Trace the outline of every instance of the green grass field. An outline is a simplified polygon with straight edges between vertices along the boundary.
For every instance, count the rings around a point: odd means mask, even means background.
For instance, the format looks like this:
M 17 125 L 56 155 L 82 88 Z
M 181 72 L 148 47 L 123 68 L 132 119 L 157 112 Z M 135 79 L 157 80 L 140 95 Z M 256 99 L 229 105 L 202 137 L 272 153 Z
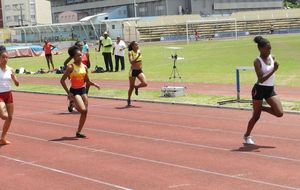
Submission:
M 188 45 L 186 42 L 162 43 L 145 43 L 140 45 L 143 55 L 143 69 L 149 81 L 159 81 L 163 82 L 168 81 L 172 70 L 173 61 L 169 58 L 175 51 L 166 47 L 182 47 L 177 51 L 178 57 L 184 57 L 184 60 L 177 61 L 177 67 L 179 72 L 182 77 L 182 82 L 208 83 L 219 84 L 235 84 L 235 70 L 236 66 L 253 66 L 253 61 L 259 54 L 256 45 L 253 41 L 253 37 L 248 37 L 235 40 L 217 40 L 190 42 Z M 300 34 L 295 35 L 279 35 L 265 36 L 270 40 L 272 47 L 272 53 L 276 58 L 280 65 L 279 69 L 276 73 L 276 84 L 283 86 L 300 86 L 300 55 L 299 51 L 300 43 Z M 145 92 L 143 97 L 138 97 L 144 99 L 164 101 L 170 101 L 207 104 L 214 104 L 218 101 L 233 98 L 231 97 L 225 97 L 213 96 L 209 97 L 193 94 L 189 94 L 184 97 L 176 97 L 176 100 L 171 98 L 169 99 L 159 97 L 161 92 Z M 36 71 L 42 68 L 47 68 L 45 58 L 43 57 L 30 57 L 28 58 L 15 58 L 9 60 L 9 65 L 14 68 L 24 67 L 28 71 Z M 128 80 L 128 74 L 129 64 L 126 56 L 126 72 L 90 74 L 90 78 L 102 80 Z M 102 89 L 101 95 L 109 97 L 121 97 L 126 98 L 126 91 L 117 89 Z M 92 68 L 96 65 L 104 67 L 103 56 L 92 48 L 90 49 Z M 241 78 L 242 84 L 252 84 L 257 80 L 254 71 L 247 71 L 242 73 Z M 62 54 L 53 56 L 55 67 L 62 66 L 64 61 L 68 56 L 65 50 Z M 43 87 L 37 87 L 34 85 L 25 85 L 19 89 L 37 91 L 33 89 L 43 90 Z M 287 109 L 298 110 L 298 101 L 291 103 L 285 103 L 288 105 Z M 54 77 L 60 77 L 62 75 L 52 74 L 35 75 L 33 76 Z M 60 86 L 50 91 L 57 92 L 63 92 Z M 44 88 L 48 90 L 54 87 L 45 86 Z

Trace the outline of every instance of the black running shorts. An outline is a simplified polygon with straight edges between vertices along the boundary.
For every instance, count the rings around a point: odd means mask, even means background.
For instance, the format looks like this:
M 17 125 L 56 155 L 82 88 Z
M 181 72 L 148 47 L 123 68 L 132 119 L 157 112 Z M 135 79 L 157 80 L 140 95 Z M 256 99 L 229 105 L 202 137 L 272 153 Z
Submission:
M 274 86 L 265 86 L 257 84 L 255 84 L 252 90 L 252 99 L 255 100 L 260 100 L 267 99 L 271 97 L 276 95 L 276 94 L 274 90 Z

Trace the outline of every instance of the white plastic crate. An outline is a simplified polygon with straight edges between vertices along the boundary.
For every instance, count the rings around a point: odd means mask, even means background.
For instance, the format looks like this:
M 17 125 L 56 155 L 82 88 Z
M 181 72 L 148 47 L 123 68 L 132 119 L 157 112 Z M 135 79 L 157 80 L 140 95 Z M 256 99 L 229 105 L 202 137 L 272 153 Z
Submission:
M 185 87 L 168 86 L 167 86 L 163 87 L 161 89 L 161 96 L 168 97 L 184 96 L 185 94 Z

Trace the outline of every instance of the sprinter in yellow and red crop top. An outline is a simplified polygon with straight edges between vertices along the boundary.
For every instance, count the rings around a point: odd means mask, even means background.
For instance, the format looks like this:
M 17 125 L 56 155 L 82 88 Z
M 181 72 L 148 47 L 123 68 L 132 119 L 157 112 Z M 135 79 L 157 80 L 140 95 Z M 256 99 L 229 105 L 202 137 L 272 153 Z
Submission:
M 130 84 L 128 92 L 127 106 L 131 106 L 131 96 L 134 89 L 135 89 L 135 94 L 138 95 L 138 92 L 139 88 L 146 87 L 147 85 L 146 78 L 142 70 L 142 55 L 137 42 L 133 41 L 132 41 L 129 46 L 128 49 L 128 54 L 129 62 L 131 63 L 131 67 L 129 75 L 129 84 Z M 141 84 L 135 85 L 135 82 L 136 78 L 138 78 Z
M 82 56 L 82 63 L 88 67 L 86 68 L 90 68 L 90 64 L 89 53 L 83 53 Z M 73 101 L 69 101 L 68 107 L 68 111 L 71 112 L 73 111 L 74 105 Z M 73 58 L 69 56 L 64 62 L 64 71 L 67 67 L 67 65 Z M 76 41 L 74 45 L 79 47 L 82 52 L 83 43 L 82 41 Z M 86 91 L 87 95 L 90 87 L 90 85 L 88 84 L 86 84 Z
M 68 95 L 68 100 L 73 101 L 78 112 L 81 114 L 76 135 L 76 137 L 81 138 L 85 138 L 86 136 L 85 135 L 81 133 L 81 131 L 85 123 L 88 110 L 88 97 L 86 93 L 86 84 L 89 84 L 90 86 L 94 86 L 99 89 L 101 88 L 95 83 L 89 80 L 87 67 L 82 62 L 82 55 L 80 47 L 76 46 L 73 46 L 68 49 L 69 56 L 73 58 L 74 62 L 67 65 L 67 67 L 61 79 L 61 84 Z M 71 82 L 71 86 L 69 90 L 67 86 L 65 81 L 69 78 Z

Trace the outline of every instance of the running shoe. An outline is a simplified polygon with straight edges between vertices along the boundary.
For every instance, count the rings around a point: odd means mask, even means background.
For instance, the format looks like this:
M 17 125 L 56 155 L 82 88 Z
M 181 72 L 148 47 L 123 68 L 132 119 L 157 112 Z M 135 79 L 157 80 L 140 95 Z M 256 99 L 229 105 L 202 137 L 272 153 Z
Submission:
M 0 145 L 9 145 L 10 143 L 10 141 L 3 139 L 0 140 Z
M 138 89 L 139 88 L 135 87 L 135 95 L 139 96 L 138 95 Z
M 131 100 L 128 99 L 127 102 L 127 106 L 131 106 Z
M 79 138 L 86 138 L 86 135 L 83 134 L 79 132 L 76 132 L 76 137 Z
M 255 144 L 251 137 L 252 136 L 244 136 L 244 138 L 245 144 L 254 145 Z
M 73 107 L 74 109 L 73 102 L 74 101 L 69 101 L 68 111 L 71 113 L 72 111 L 73 113 Z

